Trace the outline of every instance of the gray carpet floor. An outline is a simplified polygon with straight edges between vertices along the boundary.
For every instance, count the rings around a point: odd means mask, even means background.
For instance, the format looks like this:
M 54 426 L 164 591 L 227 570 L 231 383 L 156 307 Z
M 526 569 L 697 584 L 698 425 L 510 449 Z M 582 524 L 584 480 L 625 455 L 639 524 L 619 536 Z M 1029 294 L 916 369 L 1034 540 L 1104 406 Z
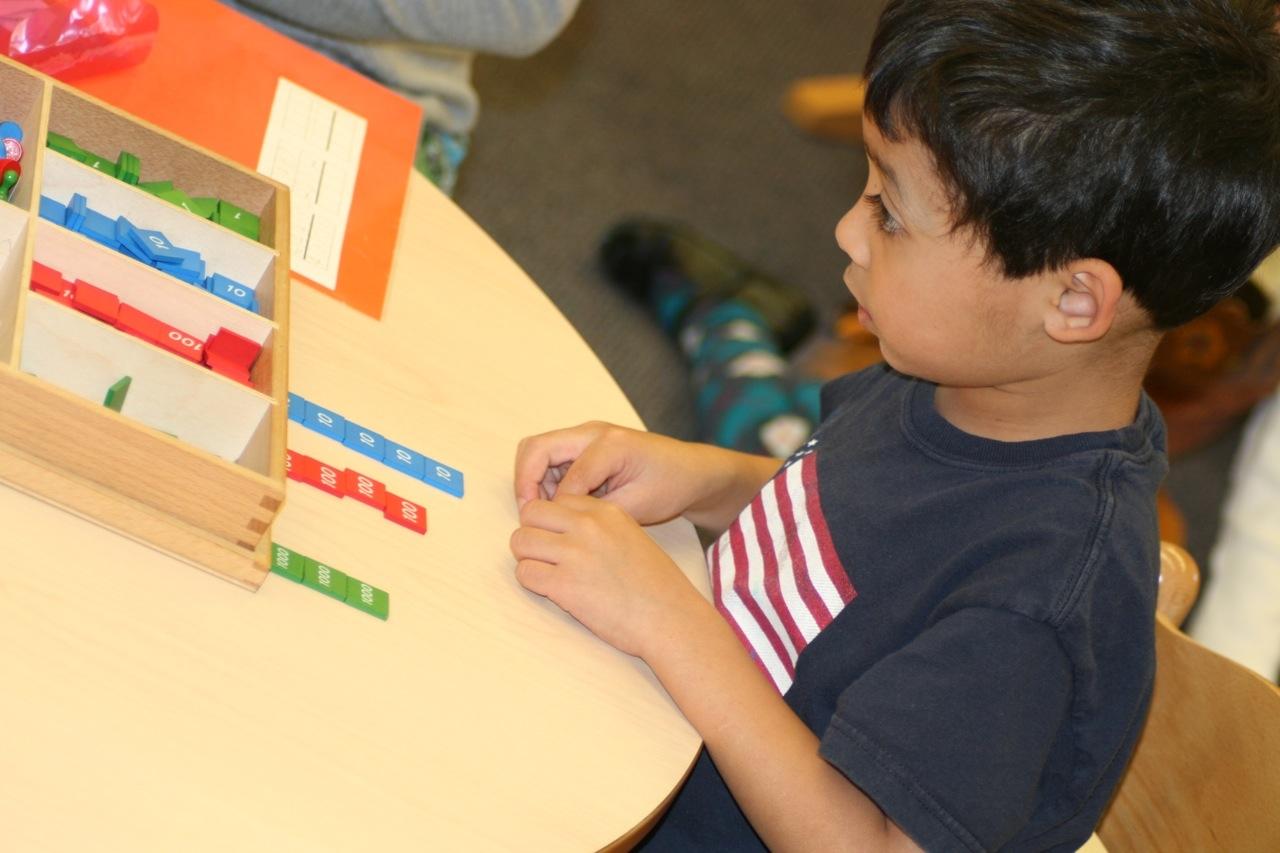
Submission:
M 839 277 L 846 261 L 831 237 L 836 221 L 856 198 L 866 177 L 860 149 L 814 141 L 793 130 L 780 114 L 779 103 L 789 83 L 806 75 L 854 72 L 861 67 L 880 4 L 875 0 L 586 0 L 560 39 L 530 59 L 478 58 L 474 74 L 483 109 L 456 195 L 458 203 L 535 279 L 601 358 L 651 430 L 683 437 L 693 436 L 691 391 L 682 359 L 641 308 L 613 289 L 596 268 L 595 249 L 606 226 L 629 214 L 643 213 L 685 221 L 781 279 L 804 290 L 828 322 L 848 297 Z M 1236 430 L 1212 446 L 1175 462 L 1168 484 L 1188 519 L 1190 549 L 1203 566 L 1216 531 L 1226 472 L 1239 437 Z

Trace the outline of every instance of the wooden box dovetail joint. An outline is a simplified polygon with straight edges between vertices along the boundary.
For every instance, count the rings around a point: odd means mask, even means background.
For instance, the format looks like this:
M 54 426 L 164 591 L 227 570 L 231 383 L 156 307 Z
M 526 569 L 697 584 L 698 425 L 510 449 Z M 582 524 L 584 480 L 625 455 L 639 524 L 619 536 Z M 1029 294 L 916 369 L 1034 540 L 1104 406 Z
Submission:
M 45 76 L 0 57 L 0 120 L 18 121 L 24 131 L 23 175 L 9 203 L 0 202 L 0 481 L 254 590 L 269 572 L 270 528 L 284 501 L 289 289 L 288 188 Z M 87 281 L 201 342 L 223 327 L 263 346 L 246 385 L 139 339 L 30 288 L 33 262 L 57 269 L 67 281 Z M 65 205 L 75 193 L 107 217 L 126 216 L 136 227 L 163 232 L 175 245 L 199 251 L 208 268 L 255 290 L 259 311 L 248 311 L 38 215 L 42 196 Z M 140 158 L 142 182 L 169 180 L 189 196 L 219 198 L 260 217 L 260 238 L 254 241 L 45 146 L 50 131 L 70 138 L 86 150 L 115 162 L 124 151 Z M 132 378 L 121 412 L 104 406 L 105 391 L 125 376 Z

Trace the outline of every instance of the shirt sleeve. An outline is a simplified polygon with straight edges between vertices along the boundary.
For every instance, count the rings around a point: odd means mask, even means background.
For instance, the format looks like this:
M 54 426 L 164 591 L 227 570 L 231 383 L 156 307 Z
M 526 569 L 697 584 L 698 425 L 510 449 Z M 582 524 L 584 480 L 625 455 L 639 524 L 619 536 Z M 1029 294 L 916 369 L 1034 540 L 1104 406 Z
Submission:
M 998 849 L 1025 824 L 1035 806 L 1042 773 L 1061 726 L 1067 723 L 1071 693 L 1071 665 L 1050 625 L 999 609 L 969 608 L 946 616 L 898 651 L 876 663 L 843 692 L 820 746 L 820 754 L 868 795 L 915 842 L 930 851 Z

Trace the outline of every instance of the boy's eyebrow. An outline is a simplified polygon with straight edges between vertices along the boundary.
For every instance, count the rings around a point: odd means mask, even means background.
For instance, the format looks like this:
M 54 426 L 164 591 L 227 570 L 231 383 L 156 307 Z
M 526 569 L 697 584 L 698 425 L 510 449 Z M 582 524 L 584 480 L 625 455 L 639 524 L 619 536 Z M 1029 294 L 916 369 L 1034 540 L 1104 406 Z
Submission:
M 868 156 L 887 181 L 900 193 L 901 189 L 900 185 L 893 170 L 889 167 L 869 147 L 863 146 Z
M 884 163 L 869 147 L 864 144 L 864 149 L 867 155 L 884 178 L 886 185 L 886 195 L 898 210 L 900 214 L 905 213 L 905 196 L 893 170 Z M 904 203 L 897 203 L 900 199 Z M 888 191 L 892 191 L 891 197 Z

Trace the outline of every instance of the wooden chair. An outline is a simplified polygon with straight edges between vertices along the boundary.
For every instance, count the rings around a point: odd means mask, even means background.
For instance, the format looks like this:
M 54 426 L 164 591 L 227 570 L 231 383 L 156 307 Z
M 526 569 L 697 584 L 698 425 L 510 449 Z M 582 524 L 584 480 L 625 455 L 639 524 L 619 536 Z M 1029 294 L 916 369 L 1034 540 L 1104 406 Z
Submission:
M 861 118 L 865 87 L 860 75 L 829 75 L 803 78 L 792 84 L 784 97 L 782 108 L 785 115 L 796 127 L 819 138 L 846 143 L 860 143 L 862 134 Z
M 1181 548 L 1166 542 L 1162 546 L 1156 639 L 1157 670 L 1154 696 L 1146 725 L 1118 791 L 1097 831 L 1108 853 L 1217 851 L 1273 853 L 1280 850 L 1280 689 L 1249 670 L 1195 643 L 1177 629 L 1198 593 L 1199 579 L 1195 561 Z

